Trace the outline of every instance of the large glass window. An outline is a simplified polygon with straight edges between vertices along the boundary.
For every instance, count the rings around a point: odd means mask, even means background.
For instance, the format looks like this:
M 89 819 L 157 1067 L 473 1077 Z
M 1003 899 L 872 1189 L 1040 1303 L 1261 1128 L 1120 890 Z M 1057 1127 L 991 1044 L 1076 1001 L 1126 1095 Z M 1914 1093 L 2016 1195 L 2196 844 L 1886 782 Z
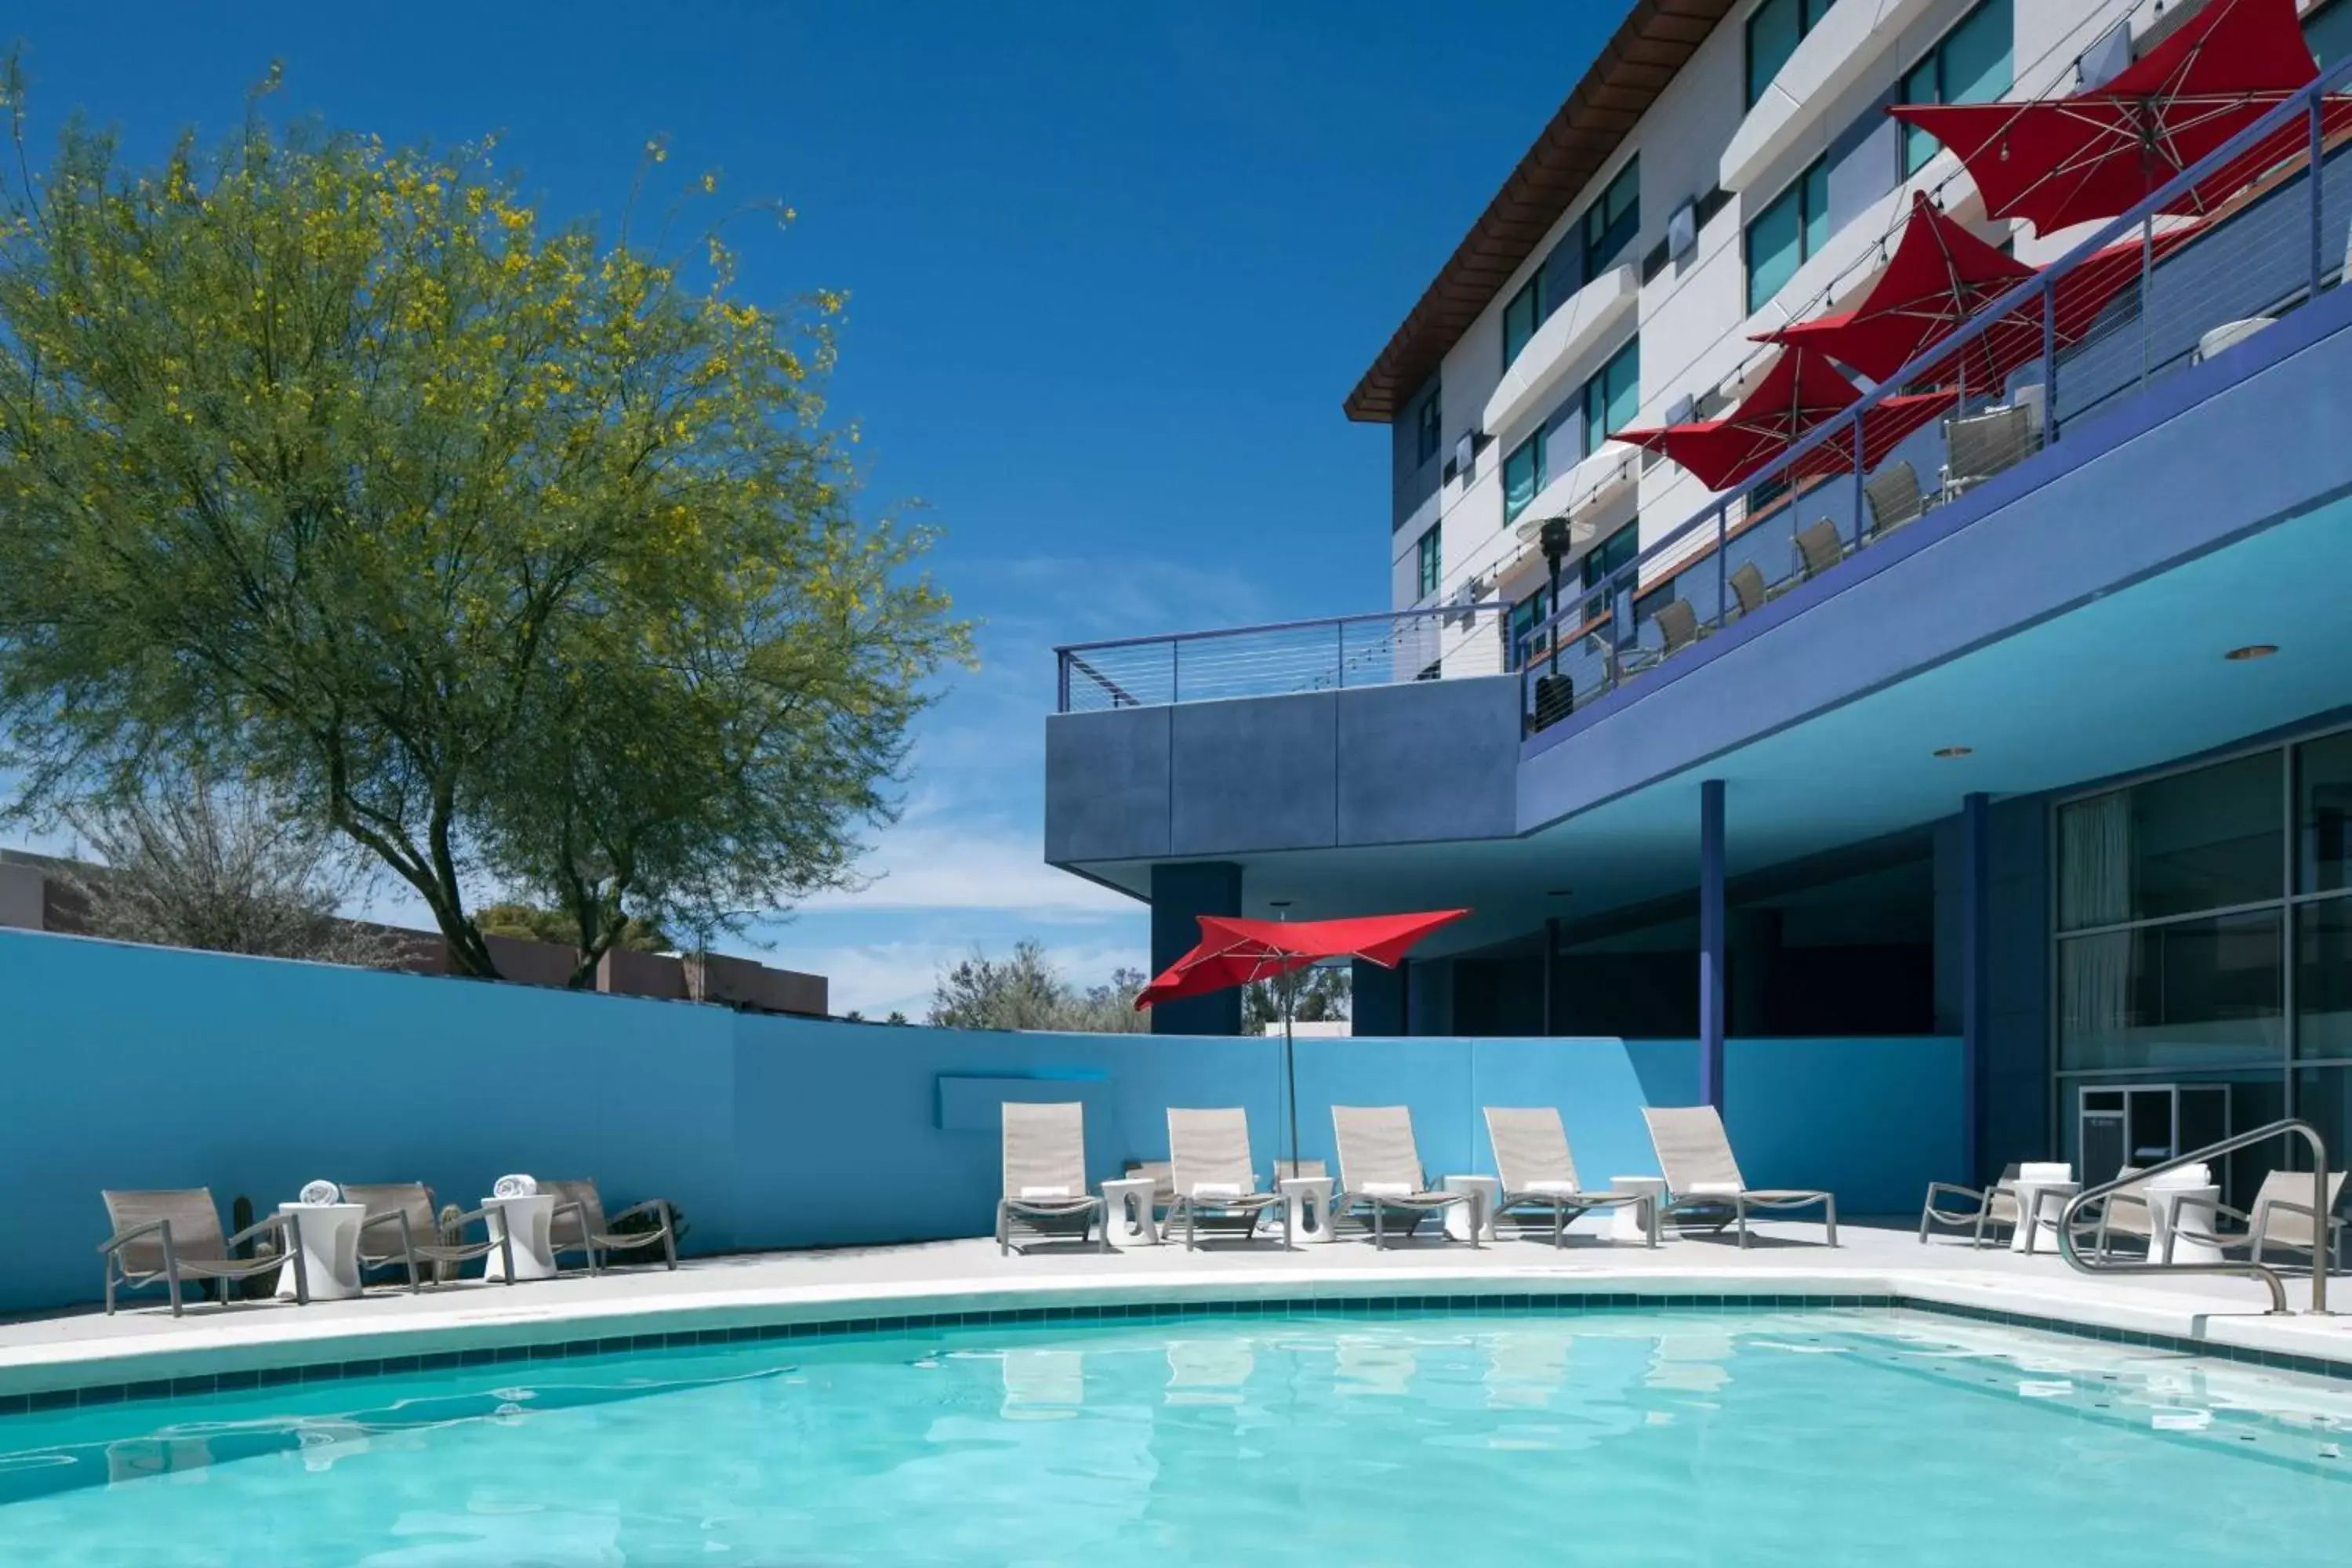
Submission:
M 1442 388 L 1433 384 L 1423 395 L 1416 415 L 1416 463 L 1424 465 L 1436 455 L 1443 444 Z
M 1419 539 L 1416 549 L 1416 596 L 1423 599 L 1437 592 L 1441 584 L 1443 568 L 1442 527 L 1441 523 L 1433 525 Z
M 2332 899 L 2303 905 L 2295 910 L 2295 985 L 2298 1056 L 2318 1058 L 2352 1058 L 2352 900 Z
M 1582 456 L 1591 457 L 1610 436 L 1633 420 L 1639 408 L 1640 353 L 1638 334 L 1629 340 L 1586 384 L 1583 391 Z
M 1616 531 L 1583 557 L 1580 571 L 1582 585 L 1588 589 L 1597 587 L 1612 573 L 1633 560 L 1639 552 L 1639 523 L 1630 523 Z
M 2001 98 L 2012 85 L 2013 0 L 1983 0 L 1902 77 L 1899 97 L 1902 102 L 1937 104 L 1989 102 Z M 1907 178 L 1931 159 L 1941 143 L 1924 130 L 1906 124 L 1902 131 L 1902 173 Z
M 2283 898 L 2282 754 L 2273 750 L 2156 779 L 2062 807 L 2058 820 L 2059 924 L 2061 931 L 2077 931 Z
M 2352 731 L 2316 740 L 2299 749 L 2297 767 L 2298 791 L 2298 892 L 2336 892 L 2352 887 Z
M 1765 0 L 1748 20 L 1746 31 L 1747 58 L 1746 105 L 1752 109 L 1801 40 L 1829 10 L 1832 0 Z
M 1507 370 L 1524 349 L 1545 318 L 1543 300 L 1544 275 L 1539 271 L 1507 302 L 1503 319 L 1504 342 L 1503 364 Z
M 2058 969 L 2060 1063 L 2062 1069 L 2214 1067 L 2242 1060 L 2284 1063 L 2281 911 L 2271 910 L 2095 933 L 2060 942 Z
M 1745 235 L 1748 312 L 1759 310 L 1791 279 L 1802 263 L 1826 245 L 1829 236 L 1827 161 L 1817 161 L 1748 223 Z
M 1509 614 L 1508 646 L 1512 652 L 1512 668 L 1522 668 L 1549 650 L 1549 638 L 1537 638 L 1537 631 L 1549 613 L 1549 589 L 1543 585 L 1514 605 Z
M 1508 453 L 1503 467 L 1505 496 L 1505 522 L 1512 522 L 1535 499 L 1548 483 L 1545 437 L 1540 429 Z
M 1639 156 L 1629 161 L 1584 215 L 1581 225 L 1584 250 L 1583 276 L 1589 280 L 1609 267 L 1634 238 L 1640 227 L 1640 195 Z

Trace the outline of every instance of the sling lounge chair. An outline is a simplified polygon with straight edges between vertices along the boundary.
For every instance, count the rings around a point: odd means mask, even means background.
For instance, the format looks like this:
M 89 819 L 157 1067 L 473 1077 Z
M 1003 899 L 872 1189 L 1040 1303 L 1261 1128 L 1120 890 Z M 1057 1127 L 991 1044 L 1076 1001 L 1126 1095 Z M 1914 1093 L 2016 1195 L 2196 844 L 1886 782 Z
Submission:
M 182 1281 L 247 1279 L 292 1264 L 298 1304 L 308 1304 L 308 1279 L 299 1238 L 299 1215 L 273 1213 L 236 1235 L 225 1237 L 209 1188 L 188 1189 L 101 1192 L 113 1233 L 100 1247 L 103 1261 L 105 1312 L 113 1314 L 118 1285 L 139 1289 L 162 1281 L 168 1290 L 172 1316 L 183 1316 Z M 233 1249 L 266 1236 L 275 1238 L 278 1251 L 246 1258 L 235 1257 Z
M 1922 516 L 1927 505 L 1915 468 L 1908 460 L 1899 460 L 1885 466 L 1864 483 L 1864 493 L 1874 538 L 1888 533 Z
M 1748 1216 L 1753 1212 L 1773 1212 L 1820 1205 L 1823 1207 L 1828 1246 L 1837 1246 L 1835 1199 L 1830 1192 L 1749 1188 L 1739 1172 L 1718 1112 L 1711 1105 L 1678 1108 L 1645 1108 L 1643 1112 L 1669 1194 L 1664 1213 L 1729 1213 L 1715 1228 L 1736 1224 L 1740 1247 L 1749 1247 Z
M 1186 1249 L 1196 1250 L 1201 1219 L 1237 1221 L 1240 1235 L 1246 1237 L 1268 1210 L 1282 1211 L 1284 1250 L 1292 1248 L 1288 1205 L 1279 1193 L 1259 1193 L 1252 1163 L 1245 1111 L 1240 1109 L 1171 1109 L 1167 1111 L 1173 1190 L 1167 1211 L 1167 1226 L 1171 1229 L 1181 1216 Z
M 2118 1239 L 2136 1239 L 2144 1253 L 2152 1256 L 2154 1234 L 2152 1218 L 2145 1194 L 2146 1182 L 2129 1181 L 2104 1197 L 2095 1199 L 2077 1213 L 2071 1233 L 2078 1244 L 2088 1240 L 2095 1256 L 2105 1257 L 2112 1253 Z M 2024 1250 L 2031 1255 L 2038 1250 L 2042 1227 L 2031 1225 Z M 2116 1173 L 2118 1179 L 2133 1177 L 2137 1168 L 2125 1165 Z M 2043 1200 L 2043 1218 L 2052 1216 L 2053 1200 Z
M 1769 597 L 1769 588 L 1761 568 L 1750 560 L 1729 574 L 1727 582 L 1739 615 L 1745 616 L 1762 610 Z
M 2182 1236 L 2226 1249 L 2247 1249 L 2253 1262 L 2263 1262 L 2266 1249 L 2274 1247 L 2314 1255 L 2316 1227 L 2311 1204 L 2315 1184 L 2311 1173 L 2273 1169 L 2265 1177 L 2248 1213 L 2216 1203 L 2216 1215 L 2236 1221 L 2240 1229 L 2206 1234 L 2201 1227 L 2176 1223 L 2168 1235 L 2165 1261 L 2169 1263 L 2172 1238 Z M 2347 1173 L 2331 1171 L 2328 1181 L 2328 1254 L 2340 1267 L 2345 1221 L 2332 1213 L 2343 1191 Z
M 2009 1163 L 1997 1184 L 1980 1190 L 1955 1184 L 1937 1182 L 1929 1184 L 1919 1228 L 1919 1242 L 1926 1245 L 1932 1225 L 1972 1231 L 1971 1247 L 1983 1247 L 1988 1229 L 2005 1226 L 2013 1229 L 2019 1219 L 2018 1199 L 2014 1184 L 2021 1171 L 2021 1163 Z M 1966 1208 L 1947 1205 L 1956 1201 L 1969 1204 Z
M 1591 1209 L 1637 1205 L 1650 1247 L 1659 1244 L 1655 1206 L 1645 1193 L 1587 1192 L 1581 1188 L 1557 1108 L 1486 1108 L 1484 1112 L 1501 1184 L 1496 1216 L 1518 1211 L 1533 1211 L 1549 1215 L 1553 1246 L 1563 1247 L 1567 1225 Z
M 1479 1217 L 1472 1194 L 1429 1189 L 1414 1142 L 1409 1108 L 1402 1106 L 1373 1108 L 1333 1107 L 1342 1190 L 1333 1204 L 1334 1219 L 1369 1209 L 1375 1248 L 1384 1248 L 1391 1215 L 1402 1220 L 1408 1236 L 1427 1215 L 1469 1202 L 1473 1223 L 1468 1227 L 1472 1247 L 1478 1247 Z
M 420 1183 L 375 1184 L 342 1185 L 343 1202 L 362 1205 L 366 1210 L 360 1227 L 356 1262 L 362 1275 L 370 1268 L 404 1267 L 412 1294 L 420 1290 L 426 1263 L 435 1266 L 436 1279 L 457 1279 L 457 1267 L 470 1259 L 499 1254 L 504 1266 L 502 1278 L 509 1286 L 516 1282 L 511 1245 L 505 1226 L 491 1224 L 487 1211 L 478 1209 L 457 1216 L 455 1237 L 443 1237 L 431 1191 Z M 464 1226 L 481 1223 L 490 1239 L 478 1242 L 463 1241 Z
M 550 1227 L 550 1253 L 558 1258 L 565 1252 L 583 1252 L 592 1274 L 600 1272 L 610 1264 L 609 1252 L 635 1251 L 659 1244 L 667 1268 L 676 1270 L 675 1217 L 670 1204 L 663 1198 L 647 1199 L 607 1217 L 594 1182 L 586 1180 L 541 1182 L 540 1189 L 556 1197 Z M 659 1223 L 652 1229 L 617 1230 L 619 1222 L 639 1215 L 654 1215 Z M 509 1276 L 512 1277 L 510 1256 Z
M 1100 1226 L 1097 1250 L 1109 1251 L 1108 1226 L 1104 1200 L 1086 1191 L 1083 1105 L 1077 1102 L 1037 1103 L 1009 1101 L 1003 1104 L 1003 1194 L 998 1205 L 996 1233 L 1002 1256 L 1013 1250 L 1016 1229 L 1037 1240 L 1085 1239 L 1090 1228 Z

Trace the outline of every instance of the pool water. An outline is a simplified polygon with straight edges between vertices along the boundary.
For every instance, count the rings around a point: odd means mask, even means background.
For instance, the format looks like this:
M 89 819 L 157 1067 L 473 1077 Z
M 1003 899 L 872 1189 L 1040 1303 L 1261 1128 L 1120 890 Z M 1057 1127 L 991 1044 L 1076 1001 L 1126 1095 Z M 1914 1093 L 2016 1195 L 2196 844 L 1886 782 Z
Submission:
M 2352 1560 L 2352 1384 L 1901 1311 L 1191 1318 L 1145 1326 L 982 1328 L 517 1363 L 0 1418 L 0 1564 L 201 1568 L 618 1568 L 654 1564 L 2064 1564 L 2065 1568 Z

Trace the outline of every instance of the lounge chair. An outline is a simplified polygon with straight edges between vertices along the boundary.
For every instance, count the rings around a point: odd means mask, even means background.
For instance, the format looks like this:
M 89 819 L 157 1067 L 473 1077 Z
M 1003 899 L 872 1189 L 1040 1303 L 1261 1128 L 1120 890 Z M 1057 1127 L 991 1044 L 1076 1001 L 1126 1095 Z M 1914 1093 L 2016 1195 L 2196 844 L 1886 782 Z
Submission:
M 1828 1246 L 1837 1246 L 1835 1199 L 1831 1192 L 1750 1188 L 1740 1173 L 1718 1113 L 1711 1105 L 1678 1108 L 1645 1108 L 1643 1112 L 1669 1194 L 1662 1213 L 1727 1214 L 1714 1228 L 1737 1225 L 1740 1247 L 1749 1246 L 1748 1220 L 1750 1212 L 1773 1212 L 1820 1205 L 1823 1207 Z
M 1768 586 L 1761 569 L 1753 562 L 1748 562 L 1730 573 L 1727 580 L 1741 616 L 1754 614 L 1763 608 L 1769 596 Z
M 2168 1236 L 2164 1261 L 2170 1262 L 2172 1238 L 2181 1236 L 2226 1249 L 2247 1249 L 2254 1262 L 2263 1262 L 2265 1250 L 2273 1247 L 2314 1256 L 2316 1226 L 2312 1207 L 2313 1176 L 2310 1173 L 2274 1169 L 2266 1175 L 2248 1213 L 2216 1203 L 2216 1215 L 2237 1221 L 2239 1230 L 2210 1233 L 2176 1222 Z M 2345 1221 L 2332 1213 L 2343 1192 L 2347 1173 L 2331 1171 L 2328 1181 L 2328 1254 L 2340 1268 Z
M 1002 1255 L 1013 1251 L 1016 1229 L 1040 1240 L 1085 1239 L 1090 1228 L 1099 1226 L 1097 1250 L 1109 1251 L 1108 1224 L 1103 1198 L 1086 1193 L 1083 1104 L 1006 1101 L 1003 1106 L 1003 1194 L 998 1205 L 996 1232 Z
M 611 1261 L 606 1255 L 614 1251 L 635 1251 L 660 1244 L 667 1268 L 676 1270 L 676 1220 L 670 1203 L 661 1198 L 647 1199 L 607 1217 L 594 1182 L 583 1180 L 541 1182 L 540 1190 L 556 1197 L 550 1226 L 550 1253 L 558 1259 L 565 1252 L 583 1252 L 592 1274 L 601 1272 Z M 653 1215 L 659 1221 L 655 1228 L 626 1231 L 616 1230 L 619 1222 L 639 1215 Z
M 2146 1181 L 2134 1180 L 2137 1167 L 2123 1166 L 2115 1174 L 2123 1184 L 2103 1198 L 2095 1198 L 2077 1213 L 2070 1232 L 2078 1245 L 2088 1240 L 2095 1257 L 2110 1255 L 2118 1240 L 2137 1240 L 2144 1253 L 2153 1251 L 2154 1224 L 2145 1194 Z M 2042 1200 L 2043 1216 L 2053 1220 L 2063 1206 L 2057 1198 L 2046 1197 Z M 2025 1248 L 2029 1255 L 2039 1250 L 2040 1226 L 2031 1226 Z
M 1823 518 L 1794 533 L 1791 540 L 1794 565 L 1790 574 L 1769 589 L 1769 596 L 1777 597 L 1827 573 L 1843 559 L 1844 541 L 1832 519 Z
M 502 1279 L 510 1286 L 516 1280 L 510 1241 L 504 1226 L 491 1223 L 487 1210 L 479 1209 L 457 1215 L 456 1240 L 442 1237 L 431 1190 L 418 1183 L 374 1184 L 346 1184 L 341 1187 L 343 1202 L 362 1205 L 366 1211 L 361 1222 L 357 1252 L 358 1269 L 404 1267 L 412 1293 L 421 1290 L 425 1264 L 435 1264 L 436 1278 L 457 1278 L 441 1272 L 472 1259 L 499 1253 L 504 1265 Z M 463 1226 L 481 1223 L 490 1238 L 478 1242 L 463 1241 Z
M 1279 1193 L 1258 1192 L 1251 1153 L 1245 1111 L 1240 1109 L 1192 1110 L 1170 1109 L 1167 1113 L 1173 1182 L 1165 1224 L 1172 1229 L 1181 1216 L 1186 1249 L 1196 1249 L 1201 1218 L 1236 1223 L 1229 1226 L 1245 1238 L 1266 1212 L 1278 1209 L 1283 1216 L 1285 1250 L 1290 1250 L 1289 1206 Z
M 1702 630 L 1694 607 L 1685 599 L 1677 598 L 1660 607 L 1652 617 L 1660 633 L 1660 646 L 1654 649 L 1635 646 L 1625 649 L 1621 658 L 1621 668 L 1629 672 L 1646 668 L 1665 660 L 1697 640 Z
M 2032 411 L 2025 405 L 2014 405 L 1946 422 L 1948 458 L 1943 478 L 1943 490 L 1948 497 L 1960 494 L 2021 460 L 2032 448 Z
M 1468 1228 L 1472 1247 L 1477 1247 L 1481 1218 L 1471 1194 L 1431 1190 L 1416 1150 L 1409 1109 L 1402 1106 L 1372 1108 L 1333 1107 L 1342 1189 L 1333 1201 L 1334 1220 L 1368 1209 L 1375 1248 L 1384 1248 L 1390 1215 L 1402 1219 L 1408 1236 L 1426 1215 L 1463 1204 L 1470 1204 L 1472 1222 Z
M 2019 1220 L 2019 1202 L 2014 1184 L 2021 1173 L 2021 1163 L 2013 1162 L 2005 1167 L 1999 1182 L 1981 1190 L 1955 1184 L 1938 1182 L 1929 1184 L 1919 1229 L 1919 1242 L 1925 1246 L 1932 1225 L 1972 1231 L 1971 1247 L 1983 1247 L 1988 1228 L 2008 1226 L 2013 1230 Z M 1970 1206 L 1964 1209 L 1946 1206 L 1938 1199 L 1966 1201 Z
M 1635 1205 L 1643 1216 L 1649 1247 L 1658 1246 L 1656 1206 L 1644 1193 L 1588 1192 L 1581 1188 L 1557 1108 L 1487 1108 L 1484 1111 L 1501 1184 L 1496 1216 L 1518 1211 L 1537 1211 L 1550 1217 L 1552 1245 L 1562 1247 L 1568 1225 L 1590 1210 Z
M 100 1247 L 103 1261 L 105 1312 L 114 1313 L 117 1287 L 143 1288 L 160 1281 L 166 1286 L 173 1316 L 183 1316 L 182 1281 L 247 1279 L 292 1263 L 297 1303 L 308 1304 L 308 1279 L 296 1215 L 272 1213 L 236 1235 L 225 1237 L 209 1188 L 101 1192 L 113 1233 Z M 248 1258 L 235 1257 L 232 1250 L 266 1236 L 276 1237 L 278 1250 Z
M 1927 508 L 1916 469 L 1907 459 L 1883 466 L 1863 487 L 1874 537 L 1882 536 L 1920 517 Z

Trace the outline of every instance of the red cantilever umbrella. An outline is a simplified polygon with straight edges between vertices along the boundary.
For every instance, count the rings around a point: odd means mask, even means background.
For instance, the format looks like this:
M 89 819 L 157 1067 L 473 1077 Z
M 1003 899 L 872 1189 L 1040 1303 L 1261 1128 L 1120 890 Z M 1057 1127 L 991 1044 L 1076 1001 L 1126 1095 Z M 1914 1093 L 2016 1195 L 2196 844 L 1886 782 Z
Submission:
M 2024 217 L 2042 233 L 2126 212 L 2315 79 L 2318 70 L 2300 28 L 2294 0 L 2212 0 L 2206 7 L 2128 68 L 2100 86 L 2057 100 L 1974 104 L 1898 104 L 1887 112 L 1932 134 L 1960 157 L 1993 217 Z M 2307 132 L 2291 124 L 2167 206 L 2173 213 L 2202 214 L 2299 148 Z M 2352 104 L 2331 97 L 2323 111 L 2329 132 L 2352 124 Z
M 1662 453 L 1700 479 L 1711 490 L 1725 490 L 1773 460 L 1814 427 L 1857 402 L 1861 394 L 1822 353 L 1797 347 L 1779 353 L 1738 405 L 1720 419 L 1659 427 L 1619 430 L 1615 438 Z
M 1159 1002 L 1205 994 L 1284 975 L 1322 961 L 1344 957 L 1361 958 L 1390 968 L 1432 931 L 1469 915 L 1467 908 L 1444 910 L 1296 922 L 1203 915 L 1197 918 L 1203 939 L 1144 988 L 1136 998 L 1139 1011 Z M 1297 1104 L 1289 995 L 1283 997 L 1285 1087 L 1289 1111 L 1290 1160 L 1297 1159 Z

